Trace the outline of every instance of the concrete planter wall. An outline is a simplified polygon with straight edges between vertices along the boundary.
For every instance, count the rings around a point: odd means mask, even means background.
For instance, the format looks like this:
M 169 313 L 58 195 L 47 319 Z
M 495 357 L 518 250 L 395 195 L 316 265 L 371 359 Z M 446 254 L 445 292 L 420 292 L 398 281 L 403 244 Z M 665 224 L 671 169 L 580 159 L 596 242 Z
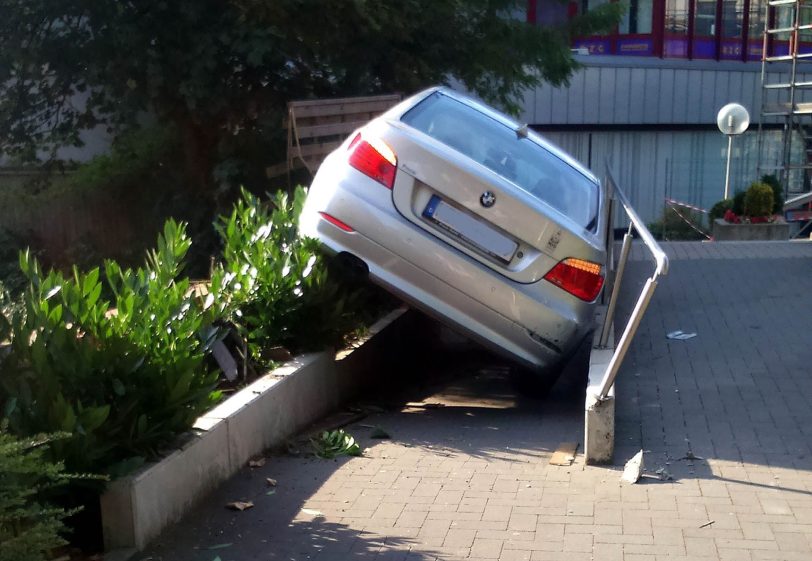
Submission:
M 245 465 L 248 459 L 269 448 L 282 444 L 288 438 L 334 410 L 380 376 L 381 368 L 401 346 L 417 315 L 402 309 L 393 312 L 374 325 L 362 344 L 342 353 L 322 352 L 300 356 L 249 385 L 199 419 L 195 425 L 195 431 L 183 446 L 158 462 L 150 464 L 135 473 L 112 482 L 101 498 L 105 550 L 113 553 L 108 558 L 124 559 L 143 548 L 167 526 L 177 521 L 202 498 Z
M 785 241 L 789 239 L 790 229 L 790 225 L 785 222 L 779 222 L 759 224 L 730 224 L 723 219 L 719 218 L 714 220 L 712 233 L 715 241 Z

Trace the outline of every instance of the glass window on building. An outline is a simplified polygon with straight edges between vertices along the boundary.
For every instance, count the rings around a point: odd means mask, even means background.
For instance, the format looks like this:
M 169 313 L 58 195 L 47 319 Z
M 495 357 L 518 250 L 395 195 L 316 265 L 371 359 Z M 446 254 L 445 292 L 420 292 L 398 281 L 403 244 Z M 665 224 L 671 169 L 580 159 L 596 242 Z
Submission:
M 627 0 L 627 7 L 626 12 L 619 26 L 619 34 L 649 34 L 652 32 L 653 0 Z
M 773 8 L 775 14 L 774 21 L 772 24 L 774 28 L 790 28 L 794 26 L 795 14 L 794 16 L 795 9 L 794 5 L 778 5 Z M 790 48 L 793 32 L 787 32 L 785 33 L 779 33 L 772 36 L 771 55 L 785 55 L 790 53 Z M 798 49 L 798 53 L 807 53 L 812 52 L 812 30 L 800 29 L 798 33 L 799 44 Z M 799 18 L 798 25 L 803 26 L 812 24 L 812 5 L 806 4 L 802 4 L 799 11 Z
M 581 9 L 582 13 L 588 11 L 606 3 L 610 2 L 610 0 L 581 0 Z
M 746 4 L 745 0 L 723 0 L 722 5 L 721 34 L 721 38 L 719 58 L 727 60 L 741 60 L 743 52 L 743 44 L 742 40 L 744 15 Z
M 618 36 L 616 44 L 617 54 L 622 55 L 651 56 L 654 52 L 654 46 L 652 34 L 654 0 L 626 0 L 626 12 L 618 27 Z
M 611 35 L 593 36 L 576 39 L 573 46 L 579 49 L 585 49 L 591 54 L 598 55 L 613 54 L 613 41 Z M 601 5 L 608 3 L 611 0 L 581 0 L 576 4 L 582 14 L 583 13 L 596 8 Z
M 696 0 L 695 14 L 694 19 L 694 36 L 692 57 L 698 59 L 711 59 L 716 58 L 716 18 L 717 0 Z
M 763 35 L 766 22 L 766 16 L 767 0 L 750 0 L 749 26 L 748 33 L 748 59 L 753 60 L 760 60 L 763 48 Z
M 804 4 L 800 6 L 799 17 L 799 25 L 803 26 L 812 25 L 812 5 Z M 807 29 L 805 30 L 800 30 L 799 35 L 801 46 L 799 52 L 810 52 L 810 46 L 812 46 L 812 30 Z
M 689 8 L 690 0 L 666 0 L 665 19 L 665 28 L 663 50 L 663 55 L 668 57 L 687 58 L 688 52 Z
M 744 0 L 723 0 L 722 9 L 722 37 L 726 38 L 741 37 L 742 33 L 742 27 L 745 4 Z

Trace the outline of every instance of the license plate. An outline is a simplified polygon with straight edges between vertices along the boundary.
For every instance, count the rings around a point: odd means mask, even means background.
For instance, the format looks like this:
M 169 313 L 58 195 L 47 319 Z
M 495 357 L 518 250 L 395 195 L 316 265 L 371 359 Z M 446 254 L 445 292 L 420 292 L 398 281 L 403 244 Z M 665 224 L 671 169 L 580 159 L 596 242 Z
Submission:
M 471 245 L 477 249 L 504 262 L 510 262 L 518 246 L 516 242 L 483 222 L 445 202 L 439 196 L 433 195 L 422 215 L 442 228 Z

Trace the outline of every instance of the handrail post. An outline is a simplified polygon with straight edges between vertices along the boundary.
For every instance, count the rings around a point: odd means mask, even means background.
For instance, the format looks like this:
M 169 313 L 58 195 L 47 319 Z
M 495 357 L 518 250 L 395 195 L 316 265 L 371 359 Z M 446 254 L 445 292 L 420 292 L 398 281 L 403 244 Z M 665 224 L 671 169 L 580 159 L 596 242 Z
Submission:
M 601 383 L 598 393 L 598 399 L 603 399 L 607 397 L 616 377 L 634 335 L 639 325 L 652 297 L 658 282 L 650 278 L 647 279 L 642 292 L 639 298 L 618 344 L 617 349 L 613 355 L 607 368 Z
M 605 347 L 607 343 L 619 293 L 631 245 L 633 228 L 633 223 L 630 222 L 628 230 L 623 239 L 623 243 L 616 273 L 606 315 L 603 324 L 599 344 L 601 348 Z
M 590 357 L 589 380 L 585 405 L 585 419 L 584 454 L 586 463 L 599 463 L 611 460 L 614 448 L 615 402 L 612 389 L 620 368 L 655 290 L 660 277 L 668 273 L 669 259 L 631 204 L 627 196 L 617 185 L 607 164 L 606 171 L 607 198 L 614 199 L 611 204 L 608 219 L 612 225 L 611 205 L 619 202 L 631 223 L 625 235 L 612 290 L 601 332 L 597 342 L 599 348 L 605 349 L 611 332 L 618 299 L 630 252 L 633 236 L 636 232 L 645 248 L 650 252 L 655 262 L 654 271 L 647 280 L 623 329 L 623 333 L 611 353 L 611 357 L 605 362 L 609 350 L 598 351 Z M 613 255 L 615 246 L 614 242 L 607 246 L 607 268 L 614 265 Z

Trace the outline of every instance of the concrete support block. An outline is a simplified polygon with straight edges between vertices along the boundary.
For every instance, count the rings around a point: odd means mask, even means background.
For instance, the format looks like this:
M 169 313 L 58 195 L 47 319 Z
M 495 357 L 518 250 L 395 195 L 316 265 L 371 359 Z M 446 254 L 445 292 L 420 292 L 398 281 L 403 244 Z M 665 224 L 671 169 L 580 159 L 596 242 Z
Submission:
M 589 388 L 587 395 L 587 400 L 585 414 L 585 458 L 587 464 L 598 464 L 611 462 L 614 448 L 615 426 L 615 404 L 614 391 L 606 398 L 599 400 L 593 388 Z
M 606 311 L 606 307 L 600 307 L 596 312 L 596 320 L 598 327 L 593 339 L 593 345 L 590 355 L 588 383 L 585 404 L 585 425 L 584 448 L 585 463 L 590 464 L 608 463 L 612 460 L 614 445 L 615 409 L 614 386 L 610 389 L 609 395 L 603 399 L 598 399 L 601 382 L 606 371 L 615 349 L 614 327 L 610 326 L 607 343 L 603 348 L 599 346 L 600 331 Z

